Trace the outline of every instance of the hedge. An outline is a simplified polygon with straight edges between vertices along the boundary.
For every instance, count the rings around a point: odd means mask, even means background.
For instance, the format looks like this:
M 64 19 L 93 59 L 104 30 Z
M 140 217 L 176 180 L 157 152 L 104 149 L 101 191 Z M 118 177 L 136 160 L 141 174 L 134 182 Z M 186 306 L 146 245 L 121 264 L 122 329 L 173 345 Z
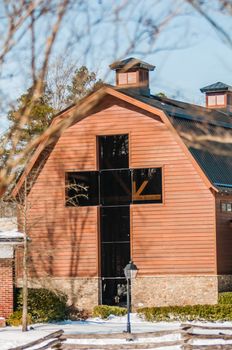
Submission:
M 219 299 L 218 303 L 221 304 L 232 304 L 232 292 L 225 292 L 223 293 L 219 293 Z
M 219 303 L 215 305 L 208 305 L 178 306 L 156 307 L 151 307 L 141 308 L 136 311 L 148 321 L 190 321 L 195 320 L 218 321 L 232 321 L 232 295 L 231 291 L 226 293 L 221 293 L 219 296 Z
M 95 306 L 93 310 L 93 316 L 95 317 L 99 317 L 104 319 L 108 318 L 111 315 L 122 316 L 126 315 L 127 311 L 127 309 L 122 307 L 114 306 L 102 305 L 98 305 L 100 306 Z

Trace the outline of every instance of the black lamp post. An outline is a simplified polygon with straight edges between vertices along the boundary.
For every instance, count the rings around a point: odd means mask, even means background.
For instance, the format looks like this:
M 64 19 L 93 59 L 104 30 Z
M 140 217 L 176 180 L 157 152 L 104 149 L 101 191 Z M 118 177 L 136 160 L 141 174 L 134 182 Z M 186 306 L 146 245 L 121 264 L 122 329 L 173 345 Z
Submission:
M 136 265 L 132 262 L 134 261 L 130 261 L 126 266 L 124 269 L 124 273 L 127 281 L 127 333 L 131 333 L 130 315 L 131 307 L 130 293 L 131 279 L 135 278 L 137 274 L 138 270 Z

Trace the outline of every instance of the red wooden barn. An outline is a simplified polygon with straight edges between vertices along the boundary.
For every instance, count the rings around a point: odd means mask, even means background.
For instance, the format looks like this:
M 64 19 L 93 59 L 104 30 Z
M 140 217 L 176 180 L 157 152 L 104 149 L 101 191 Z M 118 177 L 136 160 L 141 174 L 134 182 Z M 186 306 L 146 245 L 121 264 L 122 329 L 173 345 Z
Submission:
M 19 192 L 26 178 L 38 168 L 39 172 L 28 195 L 30 232 L 30 285 L 59 289 L 69 295 L 70 301 L 80 307 L 89 309 L 98 304 L 123 304 L 125 300 L 125 281 L 123 269 L 131 258 L 138 268 L 138 276 L 132 283 L 132 301 L 134 307 L 145 306 L 194 304 L 212 304 L 217 302 L 218 292 L 232 287 L 232 234 L 231 230 L 232 208 L 232 143 L 225 143 L 225 137 L 232 137 L 232 87 L 221 83 L 210 85 L 201 90 L 206 96 L 206 108 L 150 94 L 149 75 L 155 67 L 142 61 L 131 58 L 110 65 L 116 75 L 116 86 L 105 86 L 59 114 L 53 121 L 51 129 L 60 123 L 65 124 L 58 136 L 47 139 L 37 148 L 14 190 L 14 196 Z M 20 268 L 17 272 L 17 286 L 21 285 Z

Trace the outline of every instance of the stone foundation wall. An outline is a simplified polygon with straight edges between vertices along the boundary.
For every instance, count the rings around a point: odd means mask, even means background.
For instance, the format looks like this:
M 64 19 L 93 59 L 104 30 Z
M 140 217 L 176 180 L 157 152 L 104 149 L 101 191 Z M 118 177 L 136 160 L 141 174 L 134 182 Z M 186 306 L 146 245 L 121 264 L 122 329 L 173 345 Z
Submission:
M 143 307 L 157 306 L 180 305 L 209 304 L 216 304 L 218 300 L 218 281 L 217 276 L 156 276 L 154 277 L 137 277 L 132 283 L 132 304 L 134 308 Z
M 218 276 L 156 276 L 154 277 L 137 277 L 132 283 L 132 305 L 134 309 L 141 307 L 179 305 L 210 304 L 216 304 L 218 300 Z M 93 307 L 99 304 L 100 288 L 100 279 L 96 278 L 39 278 L 30 280 L 29 287 L 34 288 L 45 288 L 53 290 L 59 290 L 69 296 L 69 304 L 75 304 L 78 308 L 92 311 Z M 21 281 L 18 280 L 17 286 L 21 287 Z
M 64 293 L 68 296 L 68 304 L 72 304 L 81 309 L 92 311 L 93 307 L 99 304 L 99 295 L 98 278 L 37 278 L 29 280 L 29 288 L 44 288 L 52 290 L 56 290 L 60 291 Z M 17 283 L 17 287 L 22 287 L 22 281 L 18 278 Z
M 219 292 L 223 292 L 232 291 L 232 275 L 219 275 L 218 278 L 218 290 Z
M 13 311 L 13 274 L 12 259 L 0 259 L 0 317 L 4 317 L 7 318 Z

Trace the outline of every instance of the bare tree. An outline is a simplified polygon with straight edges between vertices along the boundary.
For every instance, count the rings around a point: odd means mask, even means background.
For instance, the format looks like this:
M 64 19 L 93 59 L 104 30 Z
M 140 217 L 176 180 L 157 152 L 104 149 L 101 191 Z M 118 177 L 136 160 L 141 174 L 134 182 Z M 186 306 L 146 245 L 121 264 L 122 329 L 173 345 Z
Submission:
M 36 137 L 32 137 L 28 144 L 17 154 L 17 147 L 22 137 L 23 128 L 30 118 L 31 111 L 33 104 L 43 92 L 44 82 L 51 73 L 51 58 L 60 50 L 64 56 L 71 56 L 76 51 L 75 59 L 66 65 L 63 58 L 56 62 L 53 84 L 57 94 L 54 98 L 54 103 L 58 109 L 65 107 L 60 103 L 64 94 L 63 88 L 59 83 L 61 71 L 63 81 L 67 84 L 78 62 L 86 63 L 94 61 L 95 67 L 99 68 L 100 62 L 107 55 L 107 61 L 119 59 L 132 54 L 138 55 L 142 58 L 161 50 L 171 50 L 186 47 L 186 41 L 182 45 L 179 35 L 175 35 L 175 24 L 170 24 L 180 15 L 186 14 L 186 3 L 192 8 L 207 20 L 220 34 L 224 41 L 232 47 L 231 36 L 209 15 L 207 8 L 211 2 L 199 0 L 168 1 L 168 6 L 163 6 L 159 0 L 146 1 L 128 0 L 115 1 L 57 0 L 3 0 L 1 7 L 0 24 L 0 78 L 6 80 L 14 74 L 15 66 L 11 67 L 12 62 L 17 63 L 19 57 L 23 57 L 23 64 L 17 66 L 18 70 L 23 70 L 23 77 L 32 88 L 31 98 L 32 103 L 24 108 L 17 116 L 17 121 L 2 140 L 0 151 L 0 158 L 10 139 L 12 147 L 1 161 L 0 168 L 0 196 L 10 184 L 15 184 L 15 177 L 22 160 L 29 157 L 40 143 L 44 149 L 48 146 L 61 134 L 63 130 L 72 125 L 76 118 L 85 114 L 98 103 L 101 98 L 107 91 L 107 87 L 101 89 L 87 101 L 80 101 L 70 112 L 70 117 L 51 125 L 43 134 Z M 28 224 L 28 217 L 31 205 L 27 196 L 33 183 L 33 179 L 26 177 L 22 191 L 16 199 L 23 218 L 22 225 L 24 234 L 23 279 L 24 292 L 23 319 L 23 330 L 27 330 L 27 296 L 28 274 L 28 239 L 31 229 Z M 218 11 L 222 11 L 231 17 L 232 11 L 231 0 L 218 0 L 213 2 L 217 5 Z M 210 136 L 204 133 L 197 135 L 186 135 L 190 142 L 194 142 L 197 138 L 203 142 L 207 141 Z M 11 105 L 2 89 L 0 93 L 0 106 L 8 110 Z M 166 32 L 172 38 L 159 45 L 160 36 Z M 74 188 L 78 197 L 82 185 L 73 183 Z M 231 143 L 232 137 L 229 133 L 224 140 Z M 186 28 L 183 28 L 181 37 L 186 36 Z M 107 53 L 106 46 L 107 39 L 110 43 Z M 222 141 L 221 133 L 216 136 Z M 103 78 L 106 79 L 108 71 Z M 76 198 L 71 198 L 76 203 Z M 30 68 L 25 69 L 24 65 Z
M 26 59 L 31 70 L 25 70 L 25 66 L 21 62 L 20 69 L 26 73 L 24 74 L 32 87 L 32 103 L 18 114 L 17 121 L 13 126 L 2 144 L 2 148 L 6 147 L 9 138 L 13 146 L 9 151 L 0 170 L 0 192 L 3 193 L 6 188 L 15 177 L 15 171 L 22 160 L 30 155 L 41 140 L 53 136 L 66 126 L 61 124 L 50 130 L 41 137 L 33 137 L 30 143 L 16 156 L 17 145 L 20 141 L 24 125 L 28 122 L 33 102 L 43 93 L 43 85 L 49 71 L 51 56 L 60 50 L 66 56 L 78 50 L 78 55 L 74 58 L 82 64 L 99 57 L 94 66 L 98 69 L 97 64 L 101 59 L 101 48 L 106 44 L 107 40 L 113 44 L 113 52 L 110 48 L 107 54 L 110 60 L 117 59 L 133 54 L 138 54 L 142 56 L 162 50 L 184 47 L 178 37 L 173 36 L 173 40 L 168 42 L 164 47 L 157 45 L 160 36 L 169 26 L 173 19 L 183 12 L 182 2 L 178 1 L 167 7 L 160 7 L 160 1 L 152 0 L 150 5 L 157 9 L 151 16 L 150 6 L 145 6 L 146 1 L 139 2 L 135 1 L 122 0 L 117 3 L 113 1 L 90 1 L 56 0 L 10 1 L 4 0 L 3 5 L 3 14 L 0 20 L 0 32 L 4 33 L 4 29 L 7 25 L 8 30 L 0 43 L 0 73 L 2 77 L 7 76 L 10 72 L 8 64 L 13 57 L 16 65 L 15 57 Z M 73 69 L 72 63 L 63 75 L 67 80 Z M 64 93 L 54 80 L 58 96 Z M 59 62 L 57 69 L 58 73 L 63 62 Z M 0 102 L 4 103 L 6 99 L 2 98 Z M 107 26 L 111 31 L 103 29 Z M 121 45 L 122 41 L 126 44 Z M 0 149 L 0 158 L 2 153 Z
M 186 2 L 190 4 L 202 17 L 206 19 L 206 20 L 216 31 L 220 36 L 223 42 L 225 42 L 232 50 L 232 39 L 231 34 L 226 31 L 220 23 L 220 22 L 214 19 L 212 18 L 214 17 L 209 14 L 209 9 L 213 9 L 213 8 L 219 12 L 223 12 L 231 16 L 232 14 L 232 4 L 230 0 L 219 0 L 208 2 L 210 1 L 200 0 L 186 0 Z
M 4 4 L 6 19 L 8 26 L 8 30 L 0 48 L 0 64 L 3 64 L 0 68 L 0 73 L 3 68 L 7 56 L 16 44 L 16 40 L 20 41 L 29 32 L 33 33 L 35 22 L 39 20 L 42 16 L 45 16 L 48 12 L 52 13 L 55 19 L 52 24 L 47 36 L 42 63 L 39 71 L 36 71 L 35 64 L 36 64 L 35 47 L 35 38 L 34 33 L 31 37 L 31 65 L 33 81 L 32 92 L 32 105 L 28 106 L 18 115 L 16 124 L 6 138 L 3 143 L 2 147 L 6 146 L 10 137 L 13 146 L 7 155 L 4 166 L 0 171 L 0 187 L 4 190 L 9 183 L 6 179 L 11 173 L 14 167 L 18 163 L 14 156 L 15 156 L 17 145 L 20 140 L 23 127 L 28 120 L 33 103 L 43 91 L 43 84 L 47 71 L 49 62 L 49 58 L 65 13 L 69 4 L 69 0 L 60 0 L 58 5 L 52 1 L 35 0 L 29 2 L 21 0 L 18 4 L 13 1 L 11 2 L 6 1 Z M 0 157 L 2 151 L 0 149 Z

